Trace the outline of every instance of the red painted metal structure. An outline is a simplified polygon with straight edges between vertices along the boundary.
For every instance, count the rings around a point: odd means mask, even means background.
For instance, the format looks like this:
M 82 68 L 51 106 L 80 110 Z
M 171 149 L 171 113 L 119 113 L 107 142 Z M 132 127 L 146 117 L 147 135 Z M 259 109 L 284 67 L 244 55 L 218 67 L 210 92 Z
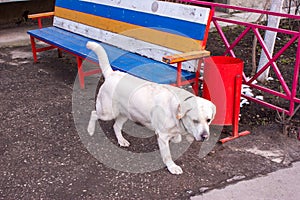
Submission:
M 250 100 L 261 104 L 267 107 L 284 113 L 291 116 L 295 111 L 295 104 L 300 104 L 300 99 L 297 93 L 300 65 L 300 26 L 299 31 L 295 31 L 279 28 L 274 28 L 262 25 L 226 18 L 219 17 L 214 14 L 216 9 L 217 8 L 230 9 L 238 11 L 263 14 L 293 19 L 300 20 L 300 16 L 255 9 L 236 6 L 193 0 L 181 0 L 181 2 L 186 2 L 203 6 L 208 6 L 213 10 L 211 18 L 216 28 L 226 47 L 224 55 L 228 54 L 236 58 L 233 48 L 251 31 L 255 34 L 259 42 L 269 61 L 265 66 L 250 79 L 249 80 L 243 72 L 243 83 L 251 87 L 289 101 L 289 108 L 286 109 L 258 99 L 249 96 L 243 95 L 242 96 Z M 280 68 L 275 61 L 294 43 L 296 43 L 297 49 L 295 53 L 295 61 L 292 85 L 289 87 L 286 81 L 281 74 Z M 269 52 L 263 39 L 259 31 L 261 30 L 265 31 L 267 30 L 292 36 L 290 40 L 273 57 Z M 279 92 L 266 87 L 266 86 L 259 85 L 254 82 L 269 66 L 273 69 L 281 85 L 283 92 Z M 232 44 L 229 43 L 219 23 L 222 22 L 245 27 L 245 29 L 235 40 Z M 33 47 L 34 61 L 37 62 L 36 52 L 38 52 L 54 48 L 53 46 L 37 49 L 34 45 Z M 84 75 L 80 65 L 78 66 L 80 79 L 83 79 Z M 54 14 L 50 12 L 45 16 L 41 17 L 47 17 Z M 41 22 L 39 22 L 39 26 L 41 27 Z M 32 41 L 33 45 L 36 43 Z M 32 16 L 33 18 L 37 16 Z M 34 40 L 32 37 L 31 40 Z
M 229 56 L 213 56 L 204 59 L 203 86 L 202 97 L 206 99 L 210 100 L 216 105 L 217 111 L 213 121 L 212 120 L 211 125 L 232 126 L 232 131 L 229 137 L 223 138 L 219 142 L 223 143 L 251 133 L 249 131 L 245 131 L 239 132 L 238 124 L 239 124 L 240 105 L 240 101 L 242 85 L 242 75 L 244 63 L 245 62 L 240 59 Z
M 290 116 L 294 114 L 296 104 L 300 104 L 300 99 L 297 95 L 297 89 L 299 86 L 298 80 L 299 76 L 300 64 L 300 26 L 298 31 L 294 31 L 286 29 L 269 27 L 263 25 L 230 19 L 226 18 L 218 17 L 214 14 L 212 18 L 213 23 L 224 43 L 226 48 L 224 54 L 225 55 L 229 54 L 230 56 L 236 57 L 233 50 L 236 46 L 241 40 L 247 34 L 251 31 L 255 34 L 260 44 L 268 59 L 268 63 L 263 66 L 252 78 L 248 79 L 243 72 L 243 83 L 251 87 L 278 97 L 289 101 L 289 107 L 288 109 L 280 107 L 256 98 L 244 95 L 241 96 L 255 102 L 259 103 L 267 107 L 284 113 Z M 256 13 L 292 19 L 296 20 L 300 20 L 300 16 L 298 15 L 287 14 L 255 9 L 236 6 L 192 0 L 182 0 L 182 2 L 186 2 L 199 5 L 206 6 L 210 6 L 214 13 L 215 13 L 216 8 L 220 8 L 231 9 L 237 11 Z M 295 60 L 293 78 L 291 86 L 288 86 L 286 81 L 281 74 L 280 68 L 275 61 L 294 43 L 296 43 L 297 49 L 294 55 L 289 56 L 295 56 Z M 272 56 L 269 52 L 263 39 L 259 31 L 261 30 L 266 31 L 266 30 L 286 34 L 291 36 L 291 38 L 276 54 Z M 266 87 L 254 83 L 259 75 L 261 75 L 269 66 L 272 68 L 276 75 L 283 90 L 283 92 L 279 92 Z M 230 44 L 227 39 L 219 23 L 219 22 L 223 22 L 228 23 L 233 25 L 237 25 L 245 27 L 245 30 Z

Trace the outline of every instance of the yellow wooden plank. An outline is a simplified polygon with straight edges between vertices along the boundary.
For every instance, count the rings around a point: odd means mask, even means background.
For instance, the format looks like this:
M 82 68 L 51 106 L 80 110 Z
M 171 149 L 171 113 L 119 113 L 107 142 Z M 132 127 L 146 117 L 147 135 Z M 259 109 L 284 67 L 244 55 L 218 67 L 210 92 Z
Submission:
M 147 42 L 183 52 L 187 52 L 194 51 L 202 49 L 202 41 L 196 40 L 186 37 L 178 35 L 139 26 L 132 24 L 119 21 L 107 18 L 97 16 L 72 10 L 67 9 L 59 7 L 55 7 L 55 15 L 59 17 L 73 21 L 104 30 L 119 34 Z
M 54 12 L 46 12 L 42 13 L 32 14 L 28 15 L 28 18 L 32 19 L 41 18 L 49 17 L 54 16 Z
M 171 55 L 169 56 L 165 56 L 163 57 L 163 61 L 169 64 L 178 63 L 178 62 L 182 62 L 190 60 L 199 59 L 205 57 L 210 56 L 210 52 L 205 50 L 200 50 L 202 51 L 196 51 L 188 52 L 180 54 Z

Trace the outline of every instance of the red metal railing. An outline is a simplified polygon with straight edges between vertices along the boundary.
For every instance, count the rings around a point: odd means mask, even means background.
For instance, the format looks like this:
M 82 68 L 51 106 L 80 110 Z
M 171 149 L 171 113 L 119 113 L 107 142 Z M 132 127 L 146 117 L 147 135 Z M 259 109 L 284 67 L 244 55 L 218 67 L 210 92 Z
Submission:
M 242 95 L 244 97 L 250 100 L 261 104 L 267 107 L 287 114 L 291 116 L 295 111 L 295 104 L 300 104 L 300 100 L 297 96 L 297 87 L 299 87 L 298 82 L 300 66 L 300 26 L 298 32 L 286 29 L 270 27 L 263 25 L 226 18 L 219 17 L 213 14 L 212 21 L 215 27 L 226 47 L 224 54 L 225 55 L 229 54 L 235 58 L 234 48 L 249 32 L 253 32 L 267 57 L 268 61 L 252 78 L 248 79 L 244 72 L 243 77 L 243 83 L 251 87 L 286 100 L 289 102 L 289 108 L 284 108 L 279 106 L 250 96 Z M 183 0 L 180 2 L 186 2 L 211 7 L 214 13 L 216 8 L 231 9 L 237 11 L 256 13 L 292 19 L 296 20 L 300 20 L 300 16 L 290 14 L 280 13 L 263 10 L 242 7 L 201 1 L 191 0 Z M 282 75 L 279 67 L 276 62 L 281 55 L 294 43 L 296 43 L 297 49 L 295 54 L 288 56 L 295 56 L 295 61 L 291 86 L 288 86 L 287 82 Z M 267 48 L 263 38 L 259 32 L 260 30 L 269 31 L 290 35 L 291 39 L 274 55 L 271 55 Z M 255 84 L 254 82 L 268 67 L 272 68 L 282 88 L 283 92 L 279 92 L 269 88 L 267 86 Z M 223 22 L 231 24 L 245 27 L 245 30 L 230 44 L 225 35 L 219 22 Z

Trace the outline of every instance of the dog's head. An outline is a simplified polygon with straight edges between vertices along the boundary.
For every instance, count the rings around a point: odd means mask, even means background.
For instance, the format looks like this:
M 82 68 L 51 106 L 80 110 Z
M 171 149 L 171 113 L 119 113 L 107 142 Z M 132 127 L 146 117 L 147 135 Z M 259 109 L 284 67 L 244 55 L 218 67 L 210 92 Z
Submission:
M 182 127 L 198 141 L 204 141 L 208 139 L 210 135 L 209 128 L 209 126 L 211 122 L 214 118 L 216 112 L 216 108 L 215 106 L 212 102 L 202 98 L 194 96 L 190 96 L 192 97 L 189 97 L 183 101 L 178 105 L 177 115 L 177 119 L 179 119 Z

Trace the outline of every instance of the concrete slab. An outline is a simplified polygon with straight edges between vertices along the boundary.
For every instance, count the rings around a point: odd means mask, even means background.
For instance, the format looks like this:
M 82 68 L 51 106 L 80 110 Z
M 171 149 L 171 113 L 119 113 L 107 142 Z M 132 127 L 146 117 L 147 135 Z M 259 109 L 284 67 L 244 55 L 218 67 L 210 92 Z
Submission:
M 25 27 L 19 27 L 4 29 L 0 30 L 0 45 L 1 47 L 14 46 L 22 46 L 30 44 L 30 41 L 29 36 L 27 33 L 27 31 L 32 27 L 23 26 Z
M 251 180 L 243 181 L 237 183 L 229 186 L 223 189 L 216 189 L 202 195 L 190 198 L 193 200 L 235 200 L 239 199 L 248 200 L 288 200 L 298 200 L 300 196 L 300 192 L 299 188 L 300 182 L 300 162 L 296 162 L 298 163 L 294 163 L 292 167 L 268 174 L 267 176 L 256 178 Z

